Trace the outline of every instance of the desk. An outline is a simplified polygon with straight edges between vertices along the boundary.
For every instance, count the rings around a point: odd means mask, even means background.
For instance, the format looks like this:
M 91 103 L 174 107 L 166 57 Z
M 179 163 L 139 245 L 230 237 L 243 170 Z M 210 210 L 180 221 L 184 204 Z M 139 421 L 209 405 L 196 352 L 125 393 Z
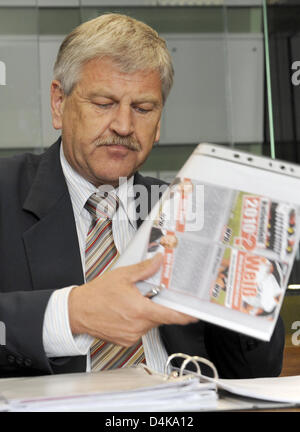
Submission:
M 284 351 L 283 368 L 280 376 L 285 376 L 300 375 L 300 345 L 296 346 L 286 345 Z

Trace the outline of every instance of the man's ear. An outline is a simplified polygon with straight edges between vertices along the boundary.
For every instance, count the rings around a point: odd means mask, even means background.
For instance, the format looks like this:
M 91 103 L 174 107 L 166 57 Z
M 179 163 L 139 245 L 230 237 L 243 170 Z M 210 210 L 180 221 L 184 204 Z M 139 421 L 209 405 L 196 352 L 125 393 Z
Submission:
M 60 81 L 56 80 L 53 80 L 51 84 L 50 91 L 51 102 L 52 124 L 55 129 L 62 129 L 62 119 L 63 109 L 65 98 L 66 97 L 62 88 Z

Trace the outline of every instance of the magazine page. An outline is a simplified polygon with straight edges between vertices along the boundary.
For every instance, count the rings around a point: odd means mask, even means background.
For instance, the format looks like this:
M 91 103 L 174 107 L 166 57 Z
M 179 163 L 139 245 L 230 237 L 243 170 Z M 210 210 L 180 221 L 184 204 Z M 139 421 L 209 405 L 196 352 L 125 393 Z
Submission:
M 298 244 L 296 240 L 296 231 L 300 231 L 296 223 L 296 211 L 299 215 L 299 208 L 290 204 L 276 202 L 263 196 L 240 192 L 236 192 L 235 201 L 228 221 L 224 228 L 224 237 L 223 242 L 228 244 L 224 251 L 221 261 L 218 265 L 217 276 L 211 287 L 211 300 L 221 305 L 253 315 L 260 316 L 266 316 L 270 319 L 274 319 L 278 308 L 284 294 L 288 275 L 293 263 L 293 255 Z
M 198 148 L 191 156 L 138 231 L 133 241 L 118 262 L 118 266 L 141 261 L 159 252 L 163 253 L 163 263 L 161 268 L 154 276 L 137 284 L 143 295 L 154 287 L 160 291 L 153 301 L 216 324 L 265 340 L 269 340 L 278 316 L 300 237 L 300 200 L 295 199 L 300 183 L 299 179 L 236 164 L 207 157 L 197 154 Z M 239 191 L 235 186 L 244 187 Z
M 229 189 L 201 183 L 196 180 L 185 177 L 181 179 L 177 177 L 172 183 L 161 201 L 149 234 L 148 246 L 144 258 L 149 258 L 161 251 L 164 257 L 162 268 L 157 274 L 145 281 L 163 289 L 168 289 L 192 295 L 203 299 L 208 297 L 207 287 L 210 282 L 210 273 L 207 269 L 212 268 L 219 248 L 217 243 L 220 239 L 226 217 L 229 218 L 233 195 Z
M 145 259 L 160 251 L 164 256 L 161 271 L 146 281 L 163 289 L 173 290 L 252 315 L 263 316 L 274 319 L 276 310 L 284 293 L 288 271 L 293 262 L 291 258 L 295 245 L 296 221 L 296 208 L 290 204 L 277 203 L 265 197 L 232 190 L 212 185 L 202 184 L 199 194 L 192 193 L 192 189 L 198 186 L 197 180 L 176 178 L 160 206 L 158 214 L 151 229 Z M 199 200 L 193 209 L 193 202 Z M 200 202 L 203 209 L 198 208 Z

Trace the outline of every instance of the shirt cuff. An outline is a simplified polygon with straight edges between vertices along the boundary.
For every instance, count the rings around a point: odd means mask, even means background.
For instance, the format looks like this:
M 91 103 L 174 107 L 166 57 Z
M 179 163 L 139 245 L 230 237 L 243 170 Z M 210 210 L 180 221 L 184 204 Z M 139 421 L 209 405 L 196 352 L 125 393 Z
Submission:
M 74 286 L 71 286 L 54 291 L 49 300 L 45 313 L 43 328 L 43 341 L 44 347 L 47 357 L 58 357 L 84 355 L 88 353 L 94 338 L 86 334 L 73 335 L 70 328 L 68 309 L 68 300 L 69 294 Z

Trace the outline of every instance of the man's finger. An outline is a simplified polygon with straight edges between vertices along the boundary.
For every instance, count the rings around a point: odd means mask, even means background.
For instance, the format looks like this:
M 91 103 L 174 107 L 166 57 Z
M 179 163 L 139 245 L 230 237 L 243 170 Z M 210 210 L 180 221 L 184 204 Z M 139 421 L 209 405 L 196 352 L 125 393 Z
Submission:
M 179 324 L 184 325 L 198 321 L 198 318 L 193 317 L 184 313 L 180 312 L 158 304 L 151 301 L 149 304 L 149 310 L 147 313 L 150 318 L 151 316 L 151 321 L 159 324 Z
M 126 274 L 131 282 L 133 283 L 144 280 L 155 274 L 161 266 L 163 260 L 163 256 L 160 252 L 152 258 L 143 261 L 137 264 L 131 265 L 126 268 Z

